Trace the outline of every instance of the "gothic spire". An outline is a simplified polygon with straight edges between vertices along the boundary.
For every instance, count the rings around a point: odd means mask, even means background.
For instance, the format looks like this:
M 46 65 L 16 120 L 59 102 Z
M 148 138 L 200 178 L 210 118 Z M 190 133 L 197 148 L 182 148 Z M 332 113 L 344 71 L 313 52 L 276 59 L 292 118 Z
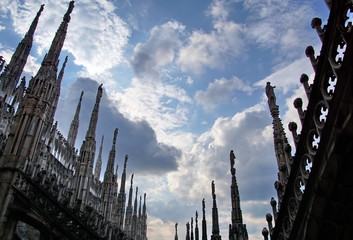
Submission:
M 195 215 L 195 240 L 199 240 L 199 235 L 198 220 L 198 213 L 196 210 Z
M 54 38 L 52 45 L 42 63 L 42 65 L 56 65 L 58 61 L 60 53 L 64 43 L 65 37 L 67 32 L 68 22 L 69 24 L 71 18 L 70 15 L 74 7 L 74 1 L 70 1 L 69 7 L 66 13 L 63 18 L 63 20 Z
M 178 240 L 178 236 L 177 229 L 178 223 L 176 223 L 175 226 L 175 235 L 174 240 Z
M 202 240 L 207 240 L 207 226 L 206 222 L 205 207 L 205 199 L 203 199 L 202 202 L 202 211 L 203 215 L 202 226 Z
M 91 138 L 95 138 L 95 135 L 98 118 L 99 106 L 102 95 L 103 89 L 101 84 L 98 89 L 97 95 L 96 98 L 96 102 L 93 110 L 92 113 L 89 125 L 89 127 L 86 133 L 86 139 Z M 115 146 L 114 142 L 113 143 Z
M 32 46 L 34 33 L 36 29 L 40 16 L 44 8 L 44 4 L 42 4 L 37 14 L 30 26 L 28 31 L 23 39 L 19 44 L 16 49 L 9 63 L 5 68 L 4 72 L 0 76 L 0 90 L 5 97 L 12 94 L 19 80 L 22 73 L 28 57 Z
M 102 193 L 103 201 L 103 215 L 106 216 L 110 221 L 113 217 L 113 212 L 112 214 L 113 206 L 113 199 L 115 191 L 115 184 L 116 184 L 114 172 L 115 151 L 116 145 L 116 140 L 118 132 L 118 131 L 119 130 L 115 129 L 113 138 L 113 142 L 112 147 L 110 151 L 108 160 L 104 176 L 103 185 L 103 195 Z
M 51 114 L 48 119 L 47 129 L 46 130 L 48 134 L 50 130 L 52 125 L 53 125 L 54 117 L 57 107 L 60 95 L 61 85 L 64 74 L 65 68 L 68 60 L 68 56 L 66 56 L 64 62 L 57 78 L 56 85 L 56 91 L 52 93 L 54 97 L 53 97 Z
M 138 201 L 137 203 L 138 191 L 138 187 L 136 186 L 135 198 L 134 203 L 133 215 L 137 216 L 137 212 L 138 204 L 137 206 Z
M 240 206 L 240 198 L 238 186 L 235 174 L 236 170 L 234 166 L 235 162 L 235 157 L 234 152 L 232 149 L 230 152 L 230 169 L 232 177 L 231 190 L 231 197 L 232 211 L 231 213 L 232 223 L 230 226 L 230 240 L 247 240 L 248 238 L 246 226 L 243 222 L 242 213 Z
M 193 217 L 191 217 L 191 232 L 190 237 L 191 235 L 191 240 L 194 240 L 193 225 Z
M 76 193 L 76 199 L 81 200 L 83 204 L 82 207 L 87 203 L 87 197 L 90 190 L 90 185 L 93 179 L 93 164 L 95 156 L 96 143 L 95 138 L 95 133 L 98 117 L 99 105 L 102 94 L 102 84 L 98 87 L 95 105 L 93 109 L 88 130 L 84 141 L 80 148 L 80 152 L 78 160 L 79 168 L 76 174 L 76 181 L 75 179 L 77 192 Z
M 125 208 L 126 196 L 125 191 L 126 173 L 126 166 L 128 159 L 128 155 L 126 155 L 125 158 L 124 163 L 124 167 L 123 172 L 121 178 L 120 191 L 118 195 L 118 220 L 117 218 L 118 223 L 121 228 L 123 227 L 123 224 L 125 212 Z
M 279 116 L 279 107 L 276 103 L 276 97 L 274 91 L 275 87 L 270 85 L 270 82 L 267 82 L 266 89 L 266 94 L 268 99 L 268 103 L 271 114 L 273 118 L 273 131 L 274 145 L 277 162 L 279 171 L 278 176 L 278 181 L 276 181 L 275 185 L 277 192 L 279 200 L 279 204 L 280 206 L 282 195 L 283 195 L 285 186 L 290 172 L 291 164 L 291 148 L 289 144 L 283 127 L 282 122 Z
M 66 56 L 63 64 L 58 76 L 57 81 L 59 85 L 61 85 L 65 70 L 66 65 L 68 60 L 68 56 Z
M 106 168 L 104 177 L 104 181 L 108 181 L 108 178 L 110 181 L 110 178 L 113 179 L 114 173 L 114 164 L 115 160 L 116 146 L 116 141 L 118 133 L 118 129 L 116 128 L 114 131 L 113 142 L 109 155 L 109 156 Z
M 75 144 L 77 136 L 79 125 L 79 116 L 81 107 L 82 99 L 84 93 L 82 90 L 79 100 L 74 117 L 70 125 L 70 127 L 67 140 L 70 146 L 73 148 L 75 147 Z
M 125 158 L 124 163 L 124 167 L 121 179 L 120 189 L 120 193 L 125 194 L 125 190 L 126 174 L 126 168 L 128 159 L 128 155 L 126 155 Z
M 186 224 L 186 240 L 190 240 L 190 224 L 188 221 Z
M 101 143 L 98 156 L 96 161 L 95 170 L 94 176 L 97 181 L 100 179 L 101 168 L 102 162 L 102 152 L 104 139 L 104 135 L 102 135 Z
M 128 235 L 131 236 L 132 218 L 132 204 L 133 186 L 133 180 L 134 174 L 132 174 L 131 177 L 129 193 L 128 204 L 126 208 L 126 212 L 125 223 L 124 230 L 127 231 Z
M 135 237 L 137 230 L 137 211 L 138 205 L 136 204 L 138 204 L 137 200 L 138 192 L 138 187 L 136 187 L 136 191 L 135 196 L 134 206 L 132 218 L 131 235 L 132 238 L 136 238 Z
M 146 200 L 146 193 L 144 193 L 144 198 L 142 214 L 141 228 L 142 228 L 141 234 L 142 236 L 142 240 L 147 240 L 147 217 Z
M 212 190 L 213 205 L 212 210 L 212 231 L 211 240 L 220 240 L 221 238 L 221 236 L 219 234 L 219 227 L 218 214 L 218 210 L 216 201 L 215 186 L 214 182 L 213 180 L 211 184 Z

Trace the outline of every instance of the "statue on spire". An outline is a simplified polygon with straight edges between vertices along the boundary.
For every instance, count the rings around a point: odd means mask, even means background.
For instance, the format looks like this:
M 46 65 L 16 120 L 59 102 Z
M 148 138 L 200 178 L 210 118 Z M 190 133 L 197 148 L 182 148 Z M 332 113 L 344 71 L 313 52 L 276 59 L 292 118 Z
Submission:
M 271 86 L 270 82 L 267 82 L 266 87 L 266 94 L 268 99 L 268 103 L 270 107 L 270 109 L 277 107 L 279 107 L 276 104 L 276 97 L 274 93 L 274 90 L 275 86 Z

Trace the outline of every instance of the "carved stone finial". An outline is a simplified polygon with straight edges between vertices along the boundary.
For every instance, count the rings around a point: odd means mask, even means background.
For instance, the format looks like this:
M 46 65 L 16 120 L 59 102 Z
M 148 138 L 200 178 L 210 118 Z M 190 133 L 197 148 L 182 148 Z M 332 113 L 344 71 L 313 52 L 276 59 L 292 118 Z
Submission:
M 265 240 L 269 240 L 268 239 L 269 232 L 266 227 L 264 227 L 262 231 L 262 235 L 263 235 Z
M 318 61 L 315 57 L 315 52 L 313 47 L 312 46 L 308 46 L 305 51 L 306 56 L 309 58 L 311 63 L 314 70 L 316 71 L 316 68 Z

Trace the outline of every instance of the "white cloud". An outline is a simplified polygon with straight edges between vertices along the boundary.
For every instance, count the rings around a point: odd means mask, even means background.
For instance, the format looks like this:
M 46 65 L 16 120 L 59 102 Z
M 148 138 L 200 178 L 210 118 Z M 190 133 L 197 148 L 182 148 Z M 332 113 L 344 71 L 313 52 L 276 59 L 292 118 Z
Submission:
M 236 2 L 223 0 L 221 1 L 213 1 L 206 12 L 208 16 L 211 16 L 213 23 L 213 30 L 209 32 L 205 32 L 202 30 L 196 30 L 192 32 L 188 39 L 186 44 L 180 49 L 177 61 L 182 71 L 190 71 L 199 74 L 203 72 L 205 68 L 209 68 L 213 69 L 222 68 L 224 65 L 231 57 L 238 56 L 245 46 L 242 35 L 243 26 L 235 22 L 227 20 L 231 3 Z
M 244 7 L 248 12 L 248 17 L 245 25 L 247 30 L 244 32 L 250 40 L 255 41 L 260 47 L 272 49 L 275 47 L 279 50 L 273 49 L 280 54 L 280 61 L 286 61 L 298 57 L 297 49 L 303 46 L 303 44 L 312 42 L 315 34 L 313 31 L 309 32 L 309 24 L 314 12 L 310 3 L 297 2 L 286 0 L 276 0 L 272 1 L 260 0 L 246 0 L 244 3 Z
M 175 52 L 177 48 L 181 45 L 180 35 L 183 31 L 185 27 L 178 22 L 174 21 L 170 21 L 159 26 L 155 26 L 150 32 L 150 36 L 146 43 L 139 43 L 134 49 L 134 55 L 131 61 L 132 66 L 135 73 L 139 78 L 143 78 L 148 81 L 160 81 L 161 66 L 162 67 L 169 64 L 174 60 L 175 56 Z
M 243 49 L 244 43 L 241 37 L 242 31 L 241 25 L 231 21 L 216 21 L 214 24 L 214 29 L 209 33 L 205 33 L 204 31 L 200 30 L 193 31 L 188 39 L 188 43 L 180 49 L 177 61 L 182 71 L 190 71 L 199 74 L 203 72 L 205 68 L 222 68 L 224 63 L 232 56 L 237 56 Z
M 186 91 L 174 85 L 170 85 L 158 82 L 147 84 L 142 80 L 134 78 L 129 88 L 124 89 L 122 93 L 116 93 L 113 97 L 116 101 L 118 109 L 126 116 L 130 119 L 139 120 L 146 120 L 156 131 L 159 136 L 160 131 L 166 131 L 183 125 L 187 121 L 188 109 L 187 105 L 191 103 L 191 99 L 187 95 Z
M 213 82 L 209 83 L 207 89 L 204 91 L 196 91 L 195 98 L 198 103 L 203 105 L 204 109 L 213 109 L 219 104 L 226 100 L 235 95 L 235 90 L 243 91 L 249 94 L 254 90 L 250 86 L 245 83 L 240 79 L 236 77 L 232 77 L 231 79 L 221 78 L 217 79 Z

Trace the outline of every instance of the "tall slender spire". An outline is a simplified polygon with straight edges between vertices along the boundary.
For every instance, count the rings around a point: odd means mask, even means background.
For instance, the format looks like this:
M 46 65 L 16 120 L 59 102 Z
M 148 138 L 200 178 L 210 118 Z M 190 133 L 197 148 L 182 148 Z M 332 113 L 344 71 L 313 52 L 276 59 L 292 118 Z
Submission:
M 113 141 L 112 147 L 109 154 L 109 158 L 107 164 L 104 176 L 103 185 L 103 191 L 102 195 L 103 199 L 103 216 L 104 216 L 109 220 L 111 220 L 112 216 L 113 204 L 114 191 L 115 183 L 114 166 L 116 147 L 116 141 L 118 133 L 118 129 L 116 128 L 114 132 Z
M 202 224 L 202 240 L 207 240 L 207 225 L 206 221 L 205 208 L 205 199 L 203 199 L 202 202 L 202 211 L 203 215 Z
M 267 82 L 266 89 L 266 94 L 268 99 L 268 103 L 271 114 L 273 118 L 273 131 L 274 145 L 275 151 L 278 167 L 279 172 L 278 173 L 278 181 L 276 181 L 275 186 L 278 196 L 279 201 L 278 205 L 280 205 L 282 196 L 284 192 L 286 183 L 290 172 L 291 164 L 291 155 L 290 157 L 291 148 L 289 144 L 283 127 L 282 122 L 279 116 L 279 107 L 276 103 L 276 97 L 274 91 L 275 87 L 270 85 L 270 82 Z
M 213 205 L 212 210 L 212 231 L 211 240 L 221 240 L 221 236 L 218 234 L 220 233 L 219 228 L 218 214 L 218 210 L 216 201 L 215 186 L 214 182 L 213 180 L 211 184 L 212 190 Z
M 176 223 L 175 226 L 175 235 L 174 240 L 178 240 L 178 236 L 177 229 L 178 223 Z
M 68 60 L 68 56 L 66 56 L 64 62 L 60 71 L 58 75 L 57 80 L 58 84 L 59 84 L 61 85 L 65 70 L 66 65 Z
M 64 42 L 65 36 L 67 32 L 67 28 L 68 24 L 69 23 L 71 18 L 70 15 L 74 7 L 74 1 L 70 1 L 69 7 L 66 13 L 63 18 L 63 20 L 54 38 L 52 47 L 50 48 L 48 53 L 44 59 L 42 65 L 52 65 L 52 64 L 56 65 L 58 61 L 61 49 L 62 49 Z
M 81 108 L 82 98 L 84 93 L 82 90 L 79 100 L 78 105 L 77 105 L 74 117 L 70 125 L 70 127 L 67 140 L 70 146 L 73 148 L 75 147 L 75 144 L 78 132 L 79 124 L 79 116 Z
M 100 178 L 101 169 L 102 163 L 102 154 L 104 138 L 104 134 L 103 136 L 102 134 L 101 143 L 98 156 L 96 161 L 94 177 L 96 180 L 97 182 Z
M 103 89 L 101 84 L 98 88 L 97 93 L 95 105 L 93 109 L 88 130 L 85 139 L 82 144 L 80 150 L 80 154 L 78 160 L 78 169 L 75 173 L 76 192 L 75 193 L 76 199 L 81 201 L 84 204 L 80 206 L 82 207 L 89 202 L 87 198 L 90 189 L 91 182 L 93 179 L 93 164 L 95 156 L 96 142 L 95 137 L 95 133 L 98 117 L 100 99 L 101 99 Z
M 23 71 L 25 65 L 30 52 L 32 46 L 34 33 L 36 29 L 40 16 L 44 8 L 44 4 L 42 4 L 37 14 L 30 26 L 28 31 L 23 39 L 19 44 L 16 49 L 9 63 L 5 68 L 4 72 L 0 76 L 0 89 L 1 95 L 6 96 L 12 95 Z
M 195 215 L 195 240 L 199 240 L 199 235 L 198 220 L 198 213 L 196 210 Z
M 240 198 L 238 186 L 235 174 L 236 174 L 236 170 L 234 166 L 235 162 L 235 157 L 234 152 L 232 149 L 230 152 L 230 169 L 232 177 L 231 190 L 231 197 L 232 211 L 231 213 L 232 223 L 230 227 L 230 240 L 247 240 L 248 236 L 246 226 L 243 222 L 242 213 L 240 205 Z
M 96 98 L 96 102 L 93 110 L 92 113 L 89 125 L 89 127 L 86 133 L 86 138 L 95 138 L 96 127 L 97 125 L 98 116 L 100 100 L 102 96 L 103 89 L 101 84 L 98 89 L 97 97 Z
M 128 155 L 126 155 L 125 158 L 124 163 L 124 167 L 123 172 L 121 178 L 120 191 L 118 195 L 118 211 L 117 218 L 118 216 L 117 222 L 121 229 L 123 226 L 125 210 L 126 196 L 125 191 L 126 173 L 126 167 L 128 159 Z
M 188 221 L 186 224 L 186 240 L 190 240 L 190 224 Z
M 194 240 L 193 225 L 193 217 L 191 217 L 191 232 L 190 237 L 191 235 L 191 240 Z
M 66 56 L 64 62 L 60 71 L 57 78 L 56 85 L 55 87 L 56 91 L 53 91 L 52 95 L 53 95 L 51 115 L 48 117 L 48 121 L 46 129 L 45 128 L 46 134 L 50 134 L 49 133 L 54 121 L 54 117 L 57 107 L 60 95 L 61 89 L 61 85 L 64 74 L 65 68 L 68 60 L 68 56 Z
M 132 218 L 131 236 L 134 239 L 136 235 L 137 231 L 137 206 L 138 208 L 137 204 L 138 188 L 139 187 L 136 187 L 136 191 L 134 205 L 133 213 Z
M 133 186 L 133 180 L 134 174 L 131 175 L 130 188 L 129 193 L 128 204 L 126 210 L 125 224 L 124 229 L 127 233 L 130 237 L 131 236 L 132 220 L 132 204 Z
M 116 150 L 116 141 L 118 133 L 118 129 L 116 128 L 114 131 L 113 141 L 112 146 L 110 151 L 108 160 L 106 168 L 104 177 L 104 181 L 108 180 L 113 179 L 114 173 L 115 158 Z
M 144 193 L 144 199 L 142 213 L 142 217 L 141 226 L 142 230 L 141 234 L 142 240 L 147 240 L 147 216 L 146 199 L 146 193 Z

